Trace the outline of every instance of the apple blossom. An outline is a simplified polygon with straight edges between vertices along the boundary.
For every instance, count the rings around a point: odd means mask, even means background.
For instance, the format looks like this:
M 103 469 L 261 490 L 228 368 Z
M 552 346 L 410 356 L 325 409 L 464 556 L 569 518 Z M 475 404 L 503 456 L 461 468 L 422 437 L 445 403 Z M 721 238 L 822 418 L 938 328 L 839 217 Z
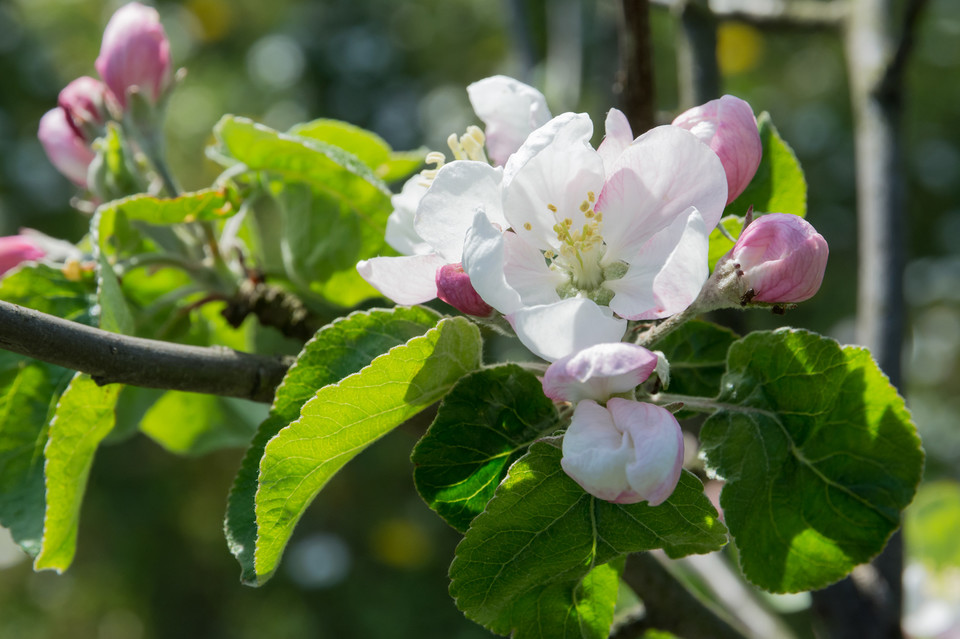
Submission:
M 755 117 L 749 104 L 738 97 L 727 95 L 690 109 L 674 118 L 673 125 L 689 130 L 712 149 L 719 157 L 726 173 L 728 185 L 727 204 L 739 196 L 751 181 L 760 163 L 762 152 L 762 146 Z
M 740 296 L 741 302 L 792 303 L 809 299 L 819 290 L 825 271 L 828 255 L 828 245 L 822 236 L 804 219 L 796 215 L 773 213 L 756 218 L 744 228 L 733 248 L 717 266 L 718 276 L 728 282 L 737 282 L 733 294 Z
M 547 122 L 551 117 L 544 95 L 536 89 L 509 77 L 499 75 L 486 78 L 471 84 L 467 88 L 468 96 L 475 113 L 486 125 L 485 135 L 487 148 L 495 165 L 501 166 L 505 164 L 510 155 L 520 147 L 529 134 Z
M 17 266 L 22 262 L 39 260 L 47 254 L 29 236 L 20 235 L 0 237 L 0 276 Z
M 551 364 L 544 375 L 542 382 L 545 395 L 553 400 L 576 402 L 586 399 L 603 401 L 615 394 L 631 391 L 650 376 L 657 366 L 658 356 L 645 348 L 631 343 L 615 342 L 594 345 L 560 359 Z
M 653 507 L 667 499 L 675 489 L 682 471 L 683 437 L 678 422 L 668 410 L 654 405 L 615 397 L 608 400 L 605 407 L 590 399 L 578 402 L 570 425 L 563 437 L 561 466 L 565 472 L 590 494 L 614 503 L 635 503 L 646 500 Z
M 155 9 L 136 2 L 132 2 L 123 6 L 114 13 L 105 28 L 100 53 L 95 63 L 97 71 L 111 91 L 121 108 L 126 108 L 130 90 L 136 87 L 150 103 L 155 104 L 161 99 L 171 83 L 171 66 L 170 45 Z
M 88 76 L 81 76 L 70 82 L 60 93 L 58 97 L 58 103 L 60 107 L 66 114 L 68 122 L 78 136 L 88 142 L 102 134 L 104 124 L 108 116 L 106 104 L 107 89 L 103 82 Z
M 38 129 L 38 138 L 52 164 L 65 176 L 79 186 L 86 187 L 88 170 L 95 157 L 94 153 L 72 127 L 64 110 L 58 107 L 49 111 L 41 118 Z
M 436 270 L 436 284 L 439 298 L 465 314 L 481 317 L 486 317 L 492 315 L 493 309 L 481 299 L 473 287 L 461 264 L 447 264 Z
M 620 341 L 628 320 L 663 318 L 683 310 L 695 299 L 707 277 L 708 234 L 720 219 L 726 200 L 726 177 L 717 155 L 688 131 L 672 126 L 657 127 L 613 152 L 606 143 L 604 155 L 588 145 L 594 128 L 587 114 L 568 113 L 556 117 L 532 134 L 505 165 L 501 189 L 502 214 L 511 230 L 502 232 L 477 216 L 463 247 L 463 265 L 479 295 L 509 320 L 523 343 L 539 357 L 553 361 L 592 344 Z M 470 211 L 469 204 L 451 196 L 444 210 Z M 419 224 L 424 227 L 442 222 L 424 215 Z M 607 117 L 608 127 L 626 119 L 621 114 Z M 483 201 L 492 202 L 496 194 L 488 193 Z M 432 190 L 442 185 L 439 174 Z M 488 218 L 492 213 L 489 205 L 484 207 Z

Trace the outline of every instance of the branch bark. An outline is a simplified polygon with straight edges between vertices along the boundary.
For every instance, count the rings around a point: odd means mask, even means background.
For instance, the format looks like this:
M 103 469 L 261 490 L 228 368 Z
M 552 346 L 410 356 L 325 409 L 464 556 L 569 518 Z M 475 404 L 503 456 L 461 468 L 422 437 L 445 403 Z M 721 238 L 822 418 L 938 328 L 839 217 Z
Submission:
M 275 391 L 294 358 L 266 357 L 219 347 L 198 347 L 121 335 L 94 328 L 5 302 L 0 301 L 0 348 L 46 362 L 89 374 L 98 384 L 121 383 L 150 388 L 187 391 L 248 399 L 260 402 L 271 402 Z
M 622 0 L 623 19 L 620 32 L 620 49 L 621 65 L 617 85 L 618 92 L 622 92 L 624 101 L 624 112 L 635 135 L 639 135 L 655 126 L 655 116 L 652 45 L 649 10 L 649 0 Z

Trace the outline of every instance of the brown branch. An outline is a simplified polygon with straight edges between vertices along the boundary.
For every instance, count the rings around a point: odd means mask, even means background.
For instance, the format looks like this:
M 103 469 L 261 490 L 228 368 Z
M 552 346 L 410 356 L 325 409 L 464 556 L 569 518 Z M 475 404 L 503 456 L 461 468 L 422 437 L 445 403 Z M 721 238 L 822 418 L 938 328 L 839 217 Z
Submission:
M 5 302 L 0 301 L 0 348 L 46 362 L 90 374 L 98 384 L 121 383 L 150 388 L 186 391 L 241 398 L 262 402 L 271 402 L 276 389 L 292 362 L 292 358 L 268 357 L 235 351 L 224 347 L 198 347 L 121 335 L 105 331 Z
M 728 21 L 739 21 L 766 28 L 818 30 L 842 27 L 850 11 L 848 0 L 833 0 L 829 2 L 823 2 L 816 0 L 724 0 L 720 2 L 714 0 L 708 4 L 711 11 L 717 19 Z M 686 0 L 650 0 L 654 5 L 673 9 Z
M 651 33 L 650 29 L 649 0 L 622 0 L 623 19 L 621 23 L 619 40 L 621 64 L 616 90 L 623 93 L 625 114 L 635 135 L 639 135 L 655 126 L 655 109 Z

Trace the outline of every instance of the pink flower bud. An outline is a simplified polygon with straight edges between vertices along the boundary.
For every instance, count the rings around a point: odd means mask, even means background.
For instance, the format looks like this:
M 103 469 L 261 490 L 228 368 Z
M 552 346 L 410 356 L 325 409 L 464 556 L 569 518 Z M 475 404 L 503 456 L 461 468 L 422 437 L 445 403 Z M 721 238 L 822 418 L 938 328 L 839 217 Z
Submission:
M 64 110 L 58 107 L 47 112 L 40 120 L 38 132 L 38 137 L 51 163 L 65 176 L 79 186 L 86 187 L 88 168 L 95 158 L 95 154 L 71 126 Z
M 102 130 L 107 117 L 107 111 L 105 103 L 107 88 L 101 81 L 88 76 L 81 76 L 68 84 L 59 94 L 58 103 L 60 107 L 66 114 L 68 122 L 77 135 L 88 142 L 97 137 L 97 132 Z
M 576 402 L 586 399 L 605 401 L 614 394 L 628 392 L 647 379 L 656 367 L 658 359 L 654 353 L 638 345 L 620 342 L 594 345 L 560 359 L 549 366 L 543 378 L 544 393 L 553 400 Z
M 620 398 L 611 398 L 604 407 L 589 399 L 578 404 L 563 440 L 561 465 L 564 471 L 589 493 L 601 499 L 617 503 L 635 503 L 646 500 L 653 507 L 667 499 L 675 489 L 682 471 L 683 451 L 683 436 L 678 422 L 668 410 L 654 405 Z
M 464 313 L 479 317 L 487 317 L 491 315 L 493 310 L 477 293 L 460 263 L 442 265 L 436 272 L 437 297 Z
M 724 260 L 733 266 L 749 301 L 773 303 L 789 303 L 803 301 L 810 298 L 819 290 L 824 274 L 828 256 L 828 246 L 824 238 L 805 220 L 799 216 L 780 213 L 772 213 L 757 218 L 744 229 L 733 248 Z
M 727 204 L 736 199 L 745 189 L 755 174 L 762 156 L 762 146 L 755 117 L 749 104 L 735 96 L 727 95 L 690 109 L 679 115 L 671 124 L 690 131 L 713 150 L 719 157 L 726 173 L 728 186 Z
M 29 238 L 22 235 L 0 237 L 0 276 L 23 262 L 39 260 L 45 256 L 45 252 L 34 242 Z
M 100 54 L 95 63 L 96 68 L 122 108 L 126 108 L 129 89 L 137 87 L 149 102 L 156 104 L 170 85 L 171 79 L 171 69 L 170 46 L 156 10 L 133 1 L 114 12 L 105 29 Z

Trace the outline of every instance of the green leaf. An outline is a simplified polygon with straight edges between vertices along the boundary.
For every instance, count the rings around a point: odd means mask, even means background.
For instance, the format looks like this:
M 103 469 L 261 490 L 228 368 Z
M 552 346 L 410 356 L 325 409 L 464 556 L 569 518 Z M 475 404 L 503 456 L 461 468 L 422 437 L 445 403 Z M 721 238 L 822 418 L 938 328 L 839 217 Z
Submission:
M 672 496 L 660 506 L 614 504 L 592 497 L 564 473 L 560 465 L 561 451 L 550 441 L 535 442 L 527 454 L 514 463 L 483 513 L 477 516 L 459 546 L 450 570 L 452 595 L 466 616 L 496 633 L 523 639 L 530 637 L 608 637 L 618 588 L 605 586 L 594 589 L 604 600 L 589 603 L 589 612 L 579 605 L 581 595 L 592 591 L 596 584 L 584 580 L 590 571 L 630 553 L 662 548 L 672 557 L 715 551 L 726 542 L 725 530 L 696 477 L 684 471 Z
M 366 368 L 336 384 L 325 386 L 303 406 L 299 419 L 285 428 L 267 444 L 260 466 L 259 489 L 256 495 L 256 517 L 258 532 L 255 555 L 256 573 L 261 584 L 271 576 L 296 523 L 314 497 L 341 467 L 373 442 L 442 397 L 459 378 L 480 366 L 481 342 L 478 327 L 463 318 L 443 319 L 436 327 L 377 358 Z
M 199 455 L 223 448 L 244 446 L 249 444 L 258 424 L 265 416 L 266 408 L 254 402 L 179 391 L 168 391 L 145 413 L 139 429 L 170 452 L 181 454 Z
M 670 365 L 670 392 L 685 395 L 705 397 L 714 397 L 719 393 L 721 378 L 726 369 L 726 357 L 729 346 L 739 338 L 732 330 L 709 322 L 694 320 L 686 323 L 653 345 L 655 349 L 663 352 Z
M 0 279 L 0 299 L 65 319 L 89 325 L 96 325 L 96 320 L 91 314 L 91 307 L 95 304 L 96 281 L 92 272 L 81 271 L 75 279 L 68 278 L 63 271 L 44 264 L 23 265 Z
M 104 254 L 100 251 L 98 263 L 98 292 L 99 328 L 107 331 L 129 335 L 134 335 L 134 320 L 125 298 L 118 279 Z
M 88 375 L 77 373 L 61 397 L 49 427 L 49 437 L 44 449 L 45 467 L 46 507 L 43 523 L 42 547 L 34 563 L 35 570 L 53 569 L 60 573 L 69 567 L 75 553 L 81 503 L 95 452 L 100 442 L 113 428 L 115 421 L 115 407 L 122 385 L 116 384 L 99 387 Z
M 712 230 L 709 237 L 708 263 L 712 272 L 717 262 L 733 248 L 735 242 L 730 240 L 720 229 L 721 225 L 726 230 L 730 237 L 737 238 L 742 231 L 744 222 L 744 218 L 733 215 L 727 215 L 722 218 L 717 227 Z
M 40 549 L 42 536 L 45 501 L 43 466 L 43 448 L 47 438 L 47 424 L 55 401 L 72 372 L 50 365 L 0 350 L 0 524 L 10 530 L 14 540 L 31 556 L 36 556 Z
M 378 176 L 386 182 L 391 183 L 409 177 L 423 165 L 426 156 L 429 150 L 425 146 L 415 150 L 398 152 L 391 153 L 390 158 L 386 164 L 379 167 L 377 172 Z
M 440 316 L 425 307 L 397 307 L 389 310 L 378 309 L 354 313 L 323 328 L 307 343 L 277 389 L 270 415 L 261 425 L 245 456 L 230 493 L 225 523 L 225 532 L 231 552 L 236 556 L 242 567 L 242 581 L 256 585 L 257 579 L 253 563 L 253 555 L 257 533 L 255 514 L 255 498 L 260 462 L 266 445 L 280 430 L 299 417 L 301 408 L 320 388 L 337 382 L 365 368 L 377 357 L 434 327 Z
M 941 480 L 935 482 L 925 483 L 920 486 L 915 500 L 907 510 L 904 525 L 907 553 L 913 559 L 924 562 L 928 568 L 934 571 L 941 571 L 960 568 L 960 547 L 957 543 L 957 532 L 960 528 L 960 483 L 953 480 Z
M 466 531 L 472 519 L 483 510 L 512 463 L 523 454 L 531 443 L 546 432 L 559 426 L 559 418 L 554 403 L 543 394 L 540 382 L 535 375 L 514 364 L 472 373 L 460 380 L 443 400 L 433 423 L 413 451 L 414 481 L 417 489 L 427 504 L 452 526 L 462 532 Z
M 99 210 L 101 216 L 121 213 L 130 221 L 139 221 L 157 225 L 167 225 L 200 221 L 213 221 L 225 219 L 237 212 L 227 198 L 224 189 L 205 189 L 199 191 L 186 193 L 174 198 L 161 198 L 144 194 L 140 194 L 109 202 L 101 206 Z
M 767 112 L 763 112 L 758 118 L 758 124 L 762 145 L 762 159 L 754 178 L 740 196 L 726 207 L 725 214 L 743 216 L 752 204 L 756 213 L 767 213 L 778 212 L 805 216 L 807 203 L 807 187 L 803 172 L 793 150 L 781 137 Z
M 785 329 L 753 333 L 731 345 L 719 400 L 721 409 L 707 420 L 701 432 L 702 449 L 708 462 L 727 482 L 720 497 L 726 520 L 737 544 L 742 571 L 749 581 L 772 592 L 792 592 L 821 588 L 845 576 L 857 565 L 877 555 L 900 522 L 900 512 L 910 503 L 922 474 L 924 457 L 915 428 L 902 399 L 865 349 L 853 346 L 841 347 L 837 342 L 806 331 Z

